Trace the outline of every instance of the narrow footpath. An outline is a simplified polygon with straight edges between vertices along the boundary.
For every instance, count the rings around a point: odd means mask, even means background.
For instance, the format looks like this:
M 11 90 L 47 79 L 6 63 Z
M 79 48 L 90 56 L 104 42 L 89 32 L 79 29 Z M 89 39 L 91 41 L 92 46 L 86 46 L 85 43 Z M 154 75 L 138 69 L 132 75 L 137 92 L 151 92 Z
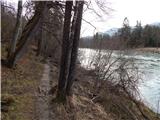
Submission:
M 50 111 L 49 107 L 50 101 L 50 97 L 48 93 L 49 93 L 50 87 L 50 69 L 49 62 L 47 62 L 44 66 L 44 70 L 42 78 L 40 82 L 40 84 L 38 88 L 37 97 L 37 103 L 36 107 L 37 105 L 36 109 L 37 115 L 37 120 L 51 120 L 49 119 L 50 117 Z

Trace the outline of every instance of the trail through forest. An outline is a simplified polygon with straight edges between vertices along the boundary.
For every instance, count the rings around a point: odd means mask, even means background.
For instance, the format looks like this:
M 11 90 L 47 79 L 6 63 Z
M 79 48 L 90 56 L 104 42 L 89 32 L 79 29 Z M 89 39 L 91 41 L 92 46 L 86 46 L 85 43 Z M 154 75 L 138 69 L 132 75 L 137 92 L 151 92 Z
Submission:
M 42 78 L 40 82 L 40 84 L 38 88 L 37 97 L 37 105 L 36 109 L 37 115 L 38 120 L 49 120 L 50 116 L 50 111 L 49 107 L 50 101 L 50 96 L 48 95 L 50 88 L 50 67 L 48 63 L 48 61 L 45 65 L 44 63 L 44 70 Z

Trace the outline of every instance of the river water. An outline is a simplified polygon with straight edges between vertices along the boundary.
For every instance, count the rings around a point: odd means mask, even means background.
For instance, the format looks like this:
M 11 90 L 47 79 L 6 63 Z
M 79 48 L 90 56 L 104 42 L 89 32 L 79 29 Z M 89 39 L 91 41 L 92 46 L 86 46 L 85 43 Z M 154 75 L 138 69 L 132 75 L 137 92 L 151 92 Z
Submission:
M 142 78 L 142 82 L 140 82 L 138 88 L 139 86 L 139 91 L 142 99 L 144 103 L 148 106 L 153 110 L 160 113 L 160 108 L 158 109 L 158 103 L 160 107 L 160 54 L 156 53 L 152 53 L 146 52 L 145 53 L 132 51 L 124 55 L 125 58 L 130 58 L 134 59 L 134 61 L 138 67 L 140 72 L 141 72 L 143 76 L 140 78 Z M 95 50 L 89 49 L 80 49 L 81 53 L 82 52 L 80 60 L 81 64 L 83 67 L 87 67 L 89 65 L 90 61 L 94 56 Z M 119 52 L 118 51 L 114 51 L 113 57 L 118 56 Z M 106 50 L 102 51 L 105 52 L 105 51 Z

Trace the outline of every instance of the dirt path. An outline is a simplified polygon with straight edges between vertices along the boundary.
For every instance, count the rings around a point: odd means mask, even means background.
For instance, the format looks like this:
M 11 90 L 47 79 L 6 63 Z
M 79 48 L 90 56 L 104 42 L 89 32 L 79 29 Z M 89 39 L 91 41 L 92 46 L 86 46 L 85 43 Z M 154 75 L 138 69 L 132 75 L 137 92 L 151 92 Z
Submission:
M 50 101 L 50 95 L 49 97 L 48 93 L 50 89 L 50 67 L 48 63 L 47 62 L 44 66 L 44 70 L 42 78 L 40 82 L 40 84 L 38 90 L 37 97 L 38 95 L 37 100 L 37 106 L 36 104 L 37 108 L 36 107 L 37 114 L 37 120 L 51 120 L 49 119 L 50 117 L 50 111 L 49 107 Z

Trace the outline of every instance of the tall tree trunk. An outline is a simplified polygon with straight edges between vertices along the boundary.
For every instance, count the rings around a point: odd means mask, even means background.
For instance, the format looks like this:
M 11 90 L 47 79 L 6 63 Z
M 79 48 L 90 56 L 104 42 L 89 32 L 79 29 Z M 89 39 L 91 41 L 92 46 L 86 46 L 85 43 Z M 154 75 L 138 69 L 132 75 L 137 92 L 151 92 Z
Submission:
M 66 1 L 65 12 L 64 24 L 63 31 L 62 47 L 61 59 L 60 74 L 59 73 L 58 89 L 57 98 L 61 99 L 59 100 L 64 100 L 65 98 L 65 89 L 68 72 L 69 64 L 69 51 L 70 39 L 69 41 L 70 37 L 70 30 L 71 16 L 73 1 Z
M 22 9 L 22 1 L 20 0 L 18 2 L 18 6 L 17 15 L 16 24 L 14 29 L 13 38 L 10 43 L 10 47 L 9 47 L 7 59 L 8 59 L 14 54 L 16 47 L 16 45 L 20 31 L 21 23 Z
M 43 27 L 45 27 L 43 23 L 44 21 L 44 14 L 39 22 L 40 26 L 39 24 L 39 29 L 37 35 L 36 34 L 37 42 L 37 51 L 36 56 L 42 55 L 43 53 L 41 52 L 44 52 L 44 48 L 45 44 L 44 40 L 43 35 L 45 31 L 44 32 Z M 43 12 L 45 13 L 48 11 Z
M 81 24 L 83 11 L 83 7 L 84 1 L 78 1 L 78 11 L 76 23 L 75 27 L 75 31 L 74 36 L 72 49 L 71 54 L 71 58 L 69 70 L 68 81 L 67 79 L 66 93 L 68 96 L 71 95 L 71 89 L 73 82 L 75 78 L 74 79 L 76 72 L 76 64 L 78 52 L 78 48 L 80 36 Z
M 37 27 L 40 19 L 46 6 L 46 2 L 41 2 L 43 1 L 39 2 L 37 6 L 36 7 L 35 14 L 32 18 L 26 25 L 23 31 L 22 30 L 22 34 L 20 38 L 19 42 L 17 46 L 17 48 L 14 54 L 8 59 L 8 63 L 9 67 L 11 67 L 12 68 L 15 64 L 18 59 L 21 58 L 24 53 L 25 50 L 28 43 L 29 43 L 29 39 L 27 39 L 31 36 L 32 32 L 33 34 L 36 27 Z
M 37 34 L 37 51 L 36 56 L 38 56 L 42 54 L 42 47 L 43 43 L 42 32 L 42 28 L 40 28 L 39 35 L 39 37 Z
M 44 55 L 45 55 L 45 51 L 44 48 L 46 45 L 46 31 L 42 28 L 46 28 L 46 24 L 44 24 L 44 23 L 46 19 L 46 15 L 48 15 L 49 11 L 49 9 L 44 9 L 43 15 L 42 16 L 39 22 L 39 32 L 37 38 L 38 38 L 37 53 L 36 55 L 38 56 L 43 54 Z

